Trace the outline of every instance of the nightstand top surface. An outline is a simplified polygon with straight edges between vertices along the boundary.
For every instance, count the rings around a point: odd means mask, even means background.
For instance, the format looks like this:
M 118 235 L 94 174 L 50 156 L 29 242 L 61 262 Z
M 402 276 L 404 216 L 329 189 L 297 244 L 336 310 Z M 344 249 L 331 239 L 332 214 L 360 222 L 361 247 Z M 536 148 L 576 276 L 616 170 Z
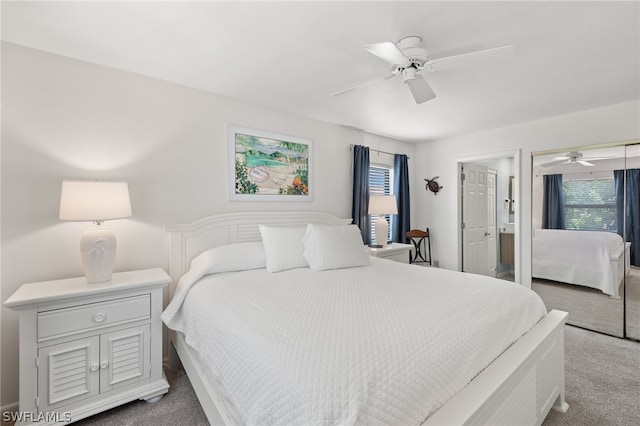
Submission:
M 400 243 L 395 242 L 393 243 L 388 244 L 383 248 L 367 247 L 367 251 L 368 250 L 372 252 L 382 252 L 386 251 L 403 250 L 409 249 L 414 246 L 410 244 Z
M 54 302 L 72 297 L 82 297 L 95 296 L 120 291 L 133 290 L 140 287 L 164 287 L 172 280 L 162 268 L 149 269 L 114 273 L 110 281 L 99 283 L 87 283 L 86 277 L 81 277 L 24 284 L 11 296 L 4 302 L 4 306 L 18 309 L 42 303 Z

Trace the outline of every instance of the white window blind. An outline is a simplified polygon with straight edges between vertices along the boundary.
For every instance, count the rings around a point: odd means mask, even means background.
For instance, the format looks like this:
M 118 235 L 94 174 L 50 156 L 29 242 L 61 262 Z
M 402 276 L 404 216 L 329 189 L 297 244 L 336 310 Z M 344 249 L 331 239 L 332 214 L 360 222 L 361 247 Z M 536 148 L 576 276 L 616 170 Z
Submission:
M 385 165 L 371 164 L 369 172 L 369 187 L 370 195 L 393 195 L 393 168 Z M 371 225 L 371 243 L 378 244 L 375 240 L 375 230 L 373 224 L 378 219 L 379 215 L 370 215 Z M 387 241 L 391 240 L 391 230 L 395 216 L 391 215 L 384 215 L 384 216 L 389 224 L 389 229 L 387 237 Z

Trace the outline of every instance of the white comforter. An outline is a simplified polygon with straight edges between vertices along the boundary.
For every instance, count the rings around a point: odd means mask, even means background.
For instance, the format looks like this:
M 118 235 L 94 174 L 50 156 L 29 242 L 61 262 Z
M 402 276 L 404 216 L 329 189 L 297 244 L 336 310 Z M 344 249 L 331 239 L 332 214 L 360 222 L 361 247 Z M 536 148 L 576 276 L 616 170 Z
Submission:
M 171 303 L 163 315 L 163 320 L 172 328 L 185 333 L 187 343 L 197 351 L 213 382 L 217 383 L 238 424 L 378 424 L 403 425 L 420 424 L 460 390 L 546 313 L 545 306 L 535 293 L 517 284 L 481 276 L 372 259 L 372 266 L 317 272 L 304 268 L 272 274 L 263 269 L 207 276 L 197 281 L 197 271 L 182 280 Z
M 620 283 L 623 273 L 623 240 L 619 235 L 609 232 L 536 229 L 534 233 L 532 255 L 532 277 L 552 280 L 566 283 L 575 284 L 597 289 L 608 295 L 617 296 Z M 621 271 L 615 269 L 620 267 Z

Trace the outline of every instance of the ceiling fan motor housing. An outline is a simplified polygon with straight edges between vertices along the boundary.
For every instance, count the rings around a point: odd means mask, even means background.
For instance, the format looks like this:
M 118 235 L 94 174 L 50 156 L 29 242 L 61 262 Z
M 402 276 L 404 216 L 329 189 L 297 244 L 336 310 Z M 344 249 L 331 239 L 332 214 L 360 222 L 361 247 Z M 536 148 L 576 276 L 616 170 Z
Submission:
M 569 158 L 572 159 L 578 159 L 582 157 L 583 157 L 583 153 L 575 151 L 571 151 L 573 152 L 568 153 Z
M 427 62 L 429 58 L 427 50 L 421 46 L 422 41 L 421 37 L 415 36 L 410 36 L 402 39 L 396 43 L 398 47 L 411 63 L 409 67 L 413 64 L 413 68 L 422 69 Z

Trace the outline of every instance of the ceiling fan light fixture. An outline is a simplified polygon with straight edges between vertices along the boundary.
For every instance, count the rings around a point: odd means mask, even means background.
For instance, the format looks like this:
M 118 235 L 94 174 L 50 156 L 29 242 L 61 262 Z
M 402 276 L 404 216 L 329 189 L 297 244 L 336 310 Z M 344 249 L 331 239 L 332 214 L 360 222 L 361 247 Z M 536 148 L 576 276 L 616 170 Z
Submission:
M 420 104 L 435 98 L 436 96 L 432 89 L 425 80 L 420 74 L 416 74 L 414 78 L 410 80 L 405 80 L 405 82 L 409 88 L 417 104 Z
M 415 80 L 416 76 L 417 69 L 412 67 L 410 67 L 402 70 L 403 82 L 406 83 L 411 82 L 409 81 Z

